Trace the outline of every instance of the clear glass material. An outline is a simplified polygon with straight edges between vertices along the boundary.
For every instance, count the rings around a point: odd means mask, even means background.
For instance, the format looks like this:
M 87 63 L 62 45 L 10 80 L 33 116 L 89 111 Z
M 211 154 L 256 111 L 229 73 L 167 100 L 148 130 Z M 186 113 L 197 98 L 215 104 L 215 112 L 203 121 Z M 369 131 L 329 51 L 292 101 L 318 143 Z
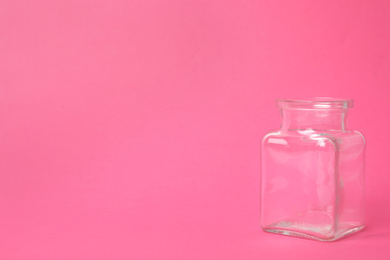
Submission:
M 261 166 L 261 225 L 264 231 L 286 235 L 295 236 L 324 241 L 332 241 L 360 230 L 364 227 L 364 165 L 365 139 L 359 132 L 348 129 L 346 123 L 348 111 L 353 105 L 353 100 L 325 98 L 315 98 L 308 100 L 295 100 L 289 99 L 277 100 L 277 104 L 281 110 L 282 122 L 280 129 L 266 134 L 262 139 Z

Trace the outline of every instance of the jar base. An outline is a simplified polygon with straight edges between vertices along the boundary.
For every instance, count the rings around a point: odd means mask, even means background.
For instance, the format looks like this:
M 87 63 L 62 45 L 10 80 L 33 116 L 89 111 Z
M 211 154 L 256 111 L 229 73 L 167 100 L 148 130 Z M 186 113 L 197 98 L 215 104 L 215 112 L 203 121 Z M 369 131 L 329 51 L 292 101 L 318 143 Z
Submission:
M 351 228 L 342 231 L 333 236 L 323 237 L 305 233 L 294 230 L 284 229 L 285 228 L 267 227 L 266 227 L 262 229 L 266 232 L 277 234 L 302 238 L 320 241 L 329 241 L 327 242 L 338 240 L 348 235 L 361 231 L 364 227 L 364 225 L 363 225 Z

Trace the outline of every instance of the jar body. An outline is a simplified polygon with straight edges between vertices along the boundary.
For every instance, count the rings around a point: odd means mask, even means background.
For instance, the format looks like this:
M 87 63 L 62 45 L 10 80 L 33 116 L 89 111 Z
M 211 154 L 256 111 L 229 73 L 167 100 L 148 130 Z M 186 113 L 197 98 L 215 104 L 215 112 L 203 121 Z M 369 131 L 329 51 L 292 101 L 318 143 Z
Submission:
M 364 164 L 365 142 L 364 137 L 357 131 L 342 129 L 327 129 L 326 123 L 322 127 L 310 128 L 310 122 L 306 122 L 311 116 L 305 116 L 304 127 L 283 128 L 277 131 L 270 132 L 264 136 L 261 146 L 261 225 L 264 231 L 325 241 L 332 241 L 360 230 L 364 227 Z M 304 111 L 313 114 L 315 118 L 334 117 L 335 113 L 323 110 Z M 292 112 L 303 114 L 301 110 Z M 337 112 L 344 113 L 344 109 Z

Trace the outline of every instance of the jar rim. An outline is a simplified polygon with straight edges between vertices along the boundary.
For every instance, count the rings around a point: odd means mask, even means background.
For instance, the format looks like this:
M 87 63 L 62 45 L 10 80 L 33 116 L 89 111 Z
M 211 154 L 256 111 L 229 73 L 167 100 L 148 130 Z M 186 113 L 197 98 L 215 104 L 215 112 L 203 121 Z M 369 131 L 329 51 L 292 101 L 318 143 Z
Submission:
M 276 100 L 276 105 L 281 108 L 294 109 L 348 109 L 353 107 L 353 99 L 344 98 L 322 97 L 312 97 L 310 98 L 285 98 Z

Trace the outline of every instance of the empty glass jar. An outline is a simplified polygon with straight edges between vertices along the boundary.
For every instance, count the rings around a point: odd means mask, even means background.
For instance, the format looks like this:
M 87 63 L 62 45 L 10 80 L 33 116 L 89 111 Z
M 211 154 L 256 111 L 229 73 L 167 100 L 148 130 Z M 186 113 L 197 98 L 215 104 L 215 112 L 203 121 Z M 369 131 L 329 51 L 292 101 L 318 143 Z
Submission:
M 282 120 L 281 129 L 266 134 L 262 140 L 261 167 L 261 225 L 264 231 L 325 241 L 331 241 L 358 231 L 364 227 L 364 163 L 365 139 L 359 132 L 348 129 L 346 123 L 348 111 L 353 105 L 353 100 L 326 98 L 314 98 L 309 100 L 293 100 L 289 99 L 277 100 L 277 104 L 281 110 Z

